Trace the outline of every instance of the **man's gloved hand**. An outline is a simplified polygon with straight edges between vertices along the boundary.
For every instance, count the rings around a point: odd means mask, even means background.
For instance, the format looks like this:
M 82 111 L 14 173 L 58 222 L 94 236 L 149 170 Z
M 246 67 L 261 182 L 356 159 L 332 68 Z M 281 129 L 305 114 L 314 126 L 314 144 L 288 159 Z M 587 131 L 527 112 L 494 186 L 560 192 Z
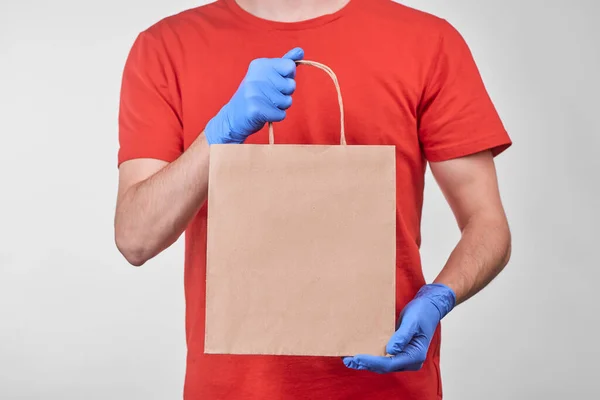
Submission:
M 342 360 L 348 368 L 384 373 L 403 371 L 415 371 L 420 369 L 425 361 L 429 346 L 437 326 L 441 319 L 452 310 L 456 302 L 455 294 L 450 288 L 442 284 L 430 284 L 422 287 L 412 301 L 406 305 L 400 316 L 400 325 L 386 346 L 386 351 L 390 356 L 357 355 L 353 357 L 346 357 Z
M 208 123 L 205 129 L 205 135 L 209 144 L 240 143 L 244 142 L 247 137 L 261 129 L 265 123 L 282 121 L 286 115 L 285 111 L 292 105 L 292 95 L 296 86 L 295 79 L 296 66 L 295 61 L 303 59 L 304 53 L 301 48 L 294 48 L 281 58 L 268 59 L 266 58 L 256 59 L 251 62 L 247 73 L 236 92 L 228 103 Z

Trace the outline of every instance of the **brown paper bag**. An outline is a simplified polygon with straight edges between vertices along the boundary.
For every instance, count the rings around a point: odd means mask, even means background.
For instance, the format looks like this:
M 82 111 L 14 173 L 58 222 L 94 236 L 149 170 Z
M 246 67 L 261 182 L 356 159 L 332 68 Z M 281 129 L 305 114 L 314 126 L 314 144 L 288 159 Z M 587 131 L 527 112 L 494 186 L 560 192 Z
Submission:
M 395 326 L 395 160 L 394 146 L 368 146 L 346 145 L 342 98 L 335 73 L 320 63 L 302 61 L 326 71 L 333 79 L 338 93 L 341 115 L 341 145 L 274 145 L 273 128 L 269 126 L 270 145 L 211 145 L 209 177 L 205 353 L 336 356 L 363 354 L 385 355 L 385 345 L 393 333 Z

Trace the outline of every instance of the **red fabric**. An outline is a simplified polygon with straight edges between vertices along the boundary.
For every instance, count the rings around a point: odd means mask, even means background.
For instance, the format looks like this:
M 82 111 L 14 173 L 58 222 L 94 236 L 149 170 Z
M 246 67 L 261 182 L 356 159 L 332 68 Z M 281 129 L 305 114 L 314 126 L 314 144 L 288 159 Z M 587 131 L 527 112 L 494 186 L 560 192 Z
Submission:
M 456 30 L 446 21 L 387 0 L 353 0 L 339 12 L 304 22 L 288 24 L 265 21 L 246 13 L 232 0 L 221 0 L 165 19 L 140 34 L 132 49 L 125 68 L 121 98 L 119 163 L 136 158 L 154 158 L 172 162 L 192 143 L 208 122 L 230 98 L 244 76 L 249 62 L 257 57 L 279 57 L 295 46 L 303 47 L 307 58 L 329 65 L 338 75 L 345 106 L 348 144 L 384 144 L 397 146 L 397 311 L 401 310 L 424 283 L 419 254 L 421 217 L 426 161 L 441 161 L 490 149 L 497 155 L 510 145 L 510 140 L 487 94 L 467 45 Z M 207 210 L 205 205 L 186 230 L 185 280 L 188 357 L 184 399 L 377 399 L 430 400 L 442 398 L 439 370 L 440 335 L 438 331 L 432 342 L 428 358 L 421 371 L 383 375 L 346 369 L 339 358 L 204 355 L 203 351 L 204 331 L 206 227 Z M 339 144 L 339 116 L 334 85 L 323 71 L 300 65 L 297 75 L 297 90 L 286 120 L 276 125 L 277 143 Z M 248 143 L 267 143 L 267 128 L 249 138 Z

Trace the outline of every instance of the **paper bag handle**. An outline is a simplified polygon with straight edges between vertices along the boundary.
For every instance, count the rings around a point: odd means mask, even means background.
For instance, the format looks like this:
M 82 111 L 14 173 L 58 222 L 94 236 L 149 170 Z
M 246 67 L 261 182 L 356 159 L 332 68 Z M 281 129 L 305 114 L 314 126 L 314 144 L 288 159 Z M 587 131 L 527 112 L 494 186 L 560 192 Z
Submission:
M 321 63 L 313 61 L 305 60 L 298 60 L 295 64 L 301 64 L 313 66 L 318 68 L 326 72 L 332 79 L 336 89 L 340 111 L 340 145 L 346 145 L 345 129 L 344 124 L 344 110 L 340 87 L 337 77 L 331 68 Z M 269 121 L 268 125 L 269 135 L 269 144 L 274 144 L 274 140 L 273 123 Z

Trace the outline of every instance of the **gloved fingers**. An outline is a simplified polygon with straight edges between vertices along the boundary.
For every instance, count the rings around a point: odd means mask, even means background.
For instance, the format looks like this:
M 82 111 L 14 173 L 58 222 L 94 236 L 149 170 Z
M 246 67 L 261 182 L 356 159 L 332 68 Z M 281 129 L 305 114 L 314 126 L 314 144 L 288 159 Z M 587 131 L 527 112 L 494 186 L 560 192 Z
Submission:
M 284 94 L 275 88 L 273 87 L 267 87 L 261 89 L 263 94 L 270 103 L 281 110 L 285 110 L 289 108 L 292 104 L 292 96 Z
M 287 95 L 290 95 L 294 93 L 296 88 L 296 82 L 294 79 L 290 78 L 282 78 L 286 81 L 280 85 L 279 90 L 283 93 Z
M 301 47 L 296 47 L 287 52 L 282 58 L 289 59 L 295 61 L 297 61 L 303 59 L 304 55 L 304 51 Z
M 277 73 L 283 77 L 288 78 L 294 78 L 296 73 L 296 64 L 293 59 L 287 58 L 277 58 L 271 60 L 271 66 Z
M 394 357 L 381 356 L 377 356 L 362 354 L 360 354 L 355 356 L 350 360 L 344 362 L 346 366 L 352 369 L 361 370 L 366 370 L 382 374 L 385 373 L 393 372 L 392 368 L 393 366 L 392 361 Z
M 398 329 L 392 336 L 386 346 L 386 352 L 389 354 L 394 355 L 398 354 L 403 351 L 405 347 L 409 344 L 417 332 L 418 330 L 418 326 L 417 321 L 408 314 L 408 316 L 405 314 L 400 322 L 400 325 Z
M 366 370 L 382 374 L 395 372 L 408 371 L 418 371 L 422 366 L 424 361 L 417 360 L 409 354 L 404 352 L 402 352 L 395 356 L 384 356 L 358 355 L 351 358 L 351 360 L 344 360 L 344 364 L 349 368 L 359 370 Z
M 293 94 L 296 88 L 296 81 L 293 79 L 284 77 L 278 74 L 270 74 L 268 79 L 276 90 L 286 95 L 289 95 Z
M 343 359 L 342 360 L 346 367 L 357 370 L 366 370 L 366 367 L 364 367 L 360 365 L 356 362 L 354 361 L 354 357 L 343 357 Z
M 262 122 L 279 122 L 285 119 L 286 115 L 285 111 L 279 108 L 275 107 L 271 104 L 265 104 L 264 107 L 261 107 L 261 118 Z M 270 100 L 264 99 L 265 103 Z

